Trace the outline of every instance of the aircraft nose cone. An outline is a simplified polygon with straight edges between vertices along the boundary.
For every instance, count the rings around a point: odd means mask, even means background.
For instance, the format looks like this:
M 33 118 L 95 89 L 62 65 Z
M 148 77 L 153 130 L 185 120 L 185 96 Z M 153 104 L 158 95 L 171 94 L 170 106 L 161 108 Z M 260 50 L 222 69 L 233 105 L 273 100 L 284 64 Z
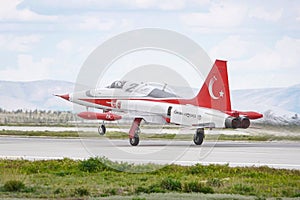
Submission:
M 62 95 L 54 95 L 60 97 L 68 101 L 70 100 L 70 98 L 69 94 L 66 94 Z

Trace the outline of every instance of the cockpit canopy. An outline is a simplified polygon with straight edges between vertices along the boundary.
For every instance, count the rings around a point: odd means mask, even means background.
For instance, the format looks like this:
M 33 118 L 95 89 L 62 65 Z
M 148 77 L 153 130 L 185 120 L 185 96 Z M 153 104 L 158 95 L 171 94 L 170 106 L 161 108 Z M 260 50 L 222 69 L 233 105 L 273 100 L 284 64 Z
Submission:
M 128 81 L 121 81 L 117 80 L 119 81 L 115 81 L 110 85 L 105 88 L 114 89 L 119 89 L 124 92 L 124 94 L 132 95 L 133 93 L 141 95 L 146 97 L 146 96 L 154 98 L 164 98 L 179 97 L 171 91 L 166 85 L 163 85 L 155 83 L 136 83 Z
M 115 81 L 110 85 L 106 87 L 109 88 L 117 88 L 122 89 L 124 85 L 127 81 Z

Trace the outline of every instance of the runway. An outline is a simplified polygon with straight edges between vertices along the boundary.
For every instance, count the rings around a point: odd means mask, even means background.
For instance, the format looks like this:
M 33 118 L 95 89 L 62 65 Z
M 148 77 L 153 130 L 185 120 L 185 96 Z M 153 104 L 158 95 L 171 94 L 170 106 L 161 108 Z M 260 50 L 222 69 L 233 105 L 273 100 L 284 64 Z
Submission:
M 20 158 L 32 160 L 43 159 L 59 159 L 63 158 L 84 159 L 94 156 L 104 156 L 113 161 L 121 161 L 139 164 L 148 163 L 165 164 L 169 164 L 173 163 L 183 165 L 193 165 L 197 163 L 204 164 L 229 164 L 229 166 L 266 166 L 277 168 L 296 169 L 300 170 L 300 143 L 294 142 L 235 142 L 209 141 L 205 141 L 202 146 L 195 146 L 192 141 L 160 140 L 141 140 L 139 146 L 135 147 L 131 147 L 127 139 L 121 140 L 111 140 L 104 138 L 63 139 L 43 137 L 22 137 L 0 136 L 0 158 L 6 158 L 15 159 Z

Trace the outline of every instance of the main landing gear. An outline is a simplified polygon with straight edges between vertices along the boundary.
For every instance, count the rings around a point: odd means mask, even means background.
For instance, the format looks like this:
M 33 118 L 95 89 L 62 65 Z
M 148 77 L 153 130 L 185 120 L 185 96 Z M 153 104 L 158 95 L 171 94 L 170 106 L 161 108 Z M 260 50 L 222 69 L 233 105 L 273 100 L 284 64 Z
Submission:
M 140 131 L 140 127 L 139 127 L 142 120 L 142 118 L 135 118 L 130 129 L 129 134 L 129 143 L 133 146 L 137 146 L 139 143 L 139 137 Z M 98 127 L 98 131 L 99 135 L 103 136 L 106 132 L 106 128 L 104 123 Z
M 130 129 L 129 134 L 129 143 L 133 146 L 137 146 L 139 143 L 139 137 L 140 129 L 139 127 L 142 120 L 142 118 L 135 118 Z
M 202 144 L 205 137 L 204 130 L 204 128 L 198 128 L 196 131 L 195 136 L 194 134 L 194 138 L 193 140 L 196 145 L 200 145 Z
M 104 123 L 98 127 L 98 132 L 102 137 L 106 132 L 106 128 L 104 124 Z
M 133 137 L 129 137 L 129 141 L 132 146 L 137 146 L 139 143 L 139 137 L 140 129 L 138 126 L 137 129 L 136 129 Z

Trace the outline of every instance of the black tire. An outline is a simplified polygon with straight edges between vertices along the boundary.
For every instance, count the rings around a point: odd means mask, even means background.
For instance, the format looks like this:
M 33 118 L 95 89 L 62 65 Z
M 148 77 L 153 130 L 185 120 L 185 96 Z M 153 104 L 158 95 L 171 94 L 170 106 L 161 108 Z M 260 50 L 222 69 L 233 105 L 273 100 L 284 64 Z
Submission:
M 129 141 L 132 146 L 137 146 L 139 143 L 139 136 L 135 135 L 133 138 L 129 138 Z
M 102 124 L 100 127 L 99 125 L 98 132 L 102 137 L 106 132 L 106 128 L 105 125 Z
M 196 145 L 201 145 L 203 142 L 205 137 L 204 133 L 204 129 L 202 128 L 198 128 L 196 131 L 195 135 L 194 136 L 194 140 L 193 140 Z

